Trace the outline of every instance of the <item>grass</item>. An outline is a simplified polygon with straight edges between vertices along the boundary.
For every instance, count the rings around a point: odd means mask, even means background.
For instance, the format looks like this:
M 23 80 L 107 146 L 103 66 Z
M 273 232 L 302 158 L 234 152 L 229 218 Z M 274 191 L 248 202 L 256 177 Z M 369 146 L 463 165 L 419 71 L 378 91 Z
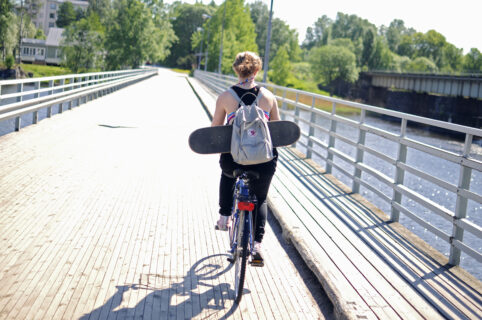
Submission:
M 190 70 L 180 69 L 174 68 L 170 70 L 172 70 L 172 71 L 185 74 L 188 74 L 192 71 Z
M 72 72 L 67 68 L 55 66 L 40 65 L 30 64 L 21 64 L 20 66 L 24 71 L 28 73 L 29 72 L 33 73 L 33 77 L 45 77 L 63 75 L 67 74 L 71 74 Z
M 360 109 L 337 103 L 336 106 L 336 114 L 341 115 L 351 115 L 360 113 Z M 315 98 L 314 105 L 316 108 L 331 113 L 332 109 L 332 102 L 324 100 L 319 98 Z M 313 99 L 311 96 L 303 95 L 299 95 L 299 102 L 306 105 L 310 107 L 313 105 Z M 286 98 L 293 101 L 296 101 L 296 93 L 292 92 L 287 92 Z M 278 103 L 281 108 L 282 103 L 282 99 L 278 99 Z M 283 94 L 277 91 L 277 95 L 281 95 Z M 292 107 L 288 104 L 288 108 Z

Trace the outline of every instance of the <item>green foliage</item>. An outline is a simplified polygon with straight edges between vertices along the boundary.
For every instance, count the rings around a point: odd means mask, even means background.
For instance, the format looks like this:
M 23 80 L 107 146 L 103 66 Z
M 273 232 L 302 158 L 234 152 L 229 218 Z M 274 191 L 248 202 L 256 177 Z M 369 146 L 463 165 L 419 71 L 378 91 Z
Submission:
M 212 71 L 218 69 L 219 55 L 220 51 L 224 9 L 226 5 L 226 12 L 224 24 L 223 43 L 223 51 L 221 72 L 227 74 L 232 73 L 232 64 L 237 53 L 245 51 L 250 51 L 257 52 L 258 48 L 255 41 L 256 37 L 254 24 L 250 16 L 249 7 L 245 6 L 243 0 L 226 0 L 223 5 L 219 6 L 208 23 L 205 23 L 205 28 L 208 29 L 211 36 L 208 49 L 210 58 L 208 64 L 208 69 Z
M 117 69 L 129 67 L 135 68 L 147 61 L 156 62 L 165 58 L 169 52 L 168 48 L 175 39 L 175 36 L 169 23 L 167 23 L 158 15 L 162 15 L 162 2 L 152 2 L 148 5 L 138 0 L 117 0 L 114 4 L 114 15 L 107 28 L 107 35 L 105 44 L 106 54 L 106 64 L 108 69 Z
M 203 18 L 203 14 L 211 16 L 215 8 L 197 3 L 193 5 L 185 3 L 179 3 L 171 9 L 172 23 L 172 27 L 176 36 L 179 40 L 171 50 L 170 55 L 165 59 L 164 64 L 170 67 L 177 67 L 187 69 L 191 69 L 194 64 L 197 64 L 197 60 L 195 54 L 200 52 L 201 46 L 201 42 L 203 42 L 203 51 L 206 51 L 206 48 L 208 40 L 208 33 L 206 28 L 203 28 L 204 32 L 199 32 L 196 30 L 205 23 L 208 24 L 210 21 Z M 215 58 L 211 56 L 210 58 Z
M 310 57 L 310 61 L 312 68 L 312 70 L 315 80 L 323 83 L 327 85 L 332 85 L 333 82 L 338 81 L 342 81 L 352 83 L 356 81 L 358 77 L 358 71 L 356 65 L 356 57 L 350 50 L 346 48 L 327 45 L 328 46 L 317 47 L 311 50 Z
M 1 58 L 5 58 L 5 54 L 7 45 L 9 29 L 11 29 L 10 25 L 11 25 L 12 8 L 12 4 L 10 0 L 0 0 L 0 49 L 3 53 L 3 57 Z
M 358 39 L 363 39 L 368 29 L 376 30 L 376 26 L 372 24 L 367 20 L 359 17 L 355 15 L 350 15 L 338 12 L 337 17 L 335 21 L 331 27 L 331 34 L 333 38 L 348 38 L 354 41 Z
M 11 69 L 15 62 L 15 58 L 11 55 L 8 55 L 5 60 L 5 65 L 7 69 Z
M 94 13 L 98 15 L 103 23 L 106 24 L 111 17 L 112 13 L 112 8 L 111 1 L 109 0 L 88 0 L 89 4 L 87 11 L 87 15 Z M 81 10 L 77 12 L 77 18 L 79 19 L 86 15 Z
M 315 46 L 320 46 L 328 44 L 328 42 L 330 35 L 331 26 L 333 25 L 333 21 L 325 15 L 321 16 L 323 17 L 318 18 L 313 27 L 308 27 L 306 33 L 306 37 L 303 43 L 303 47 L 309 50 Z
M 45 40 L 46 38 L 45 34 L 43 30 L 44 29 L 37 29 L 34 38 L 37 39 Z
M 40 65 L 32 64 L 20 64 L 21 68 L 26 72 L 28 72 L 32 73 L 34 77 L 45 77 L 63 75 L 69 74 L 72 72 L 67 68 L 55 66 Z
M 270 64 L 280 47 L 288 46 L 288 52 L 290 61 L 300 61 L 300 56 L 301 50 L 298 43 L 298 34 L 295 30 L 290 28 L 285 22 L 278 18 L 273 17 L 272 20 L 271 39 L 270 44 L 270 59 L 269 57 Z M 267 26 L 269 18 L 269 10 L 266 4 L 259 0 L 249 5 L 251 17 L 252 21 L 255 23 L 256 41 L 259 51 L 260 56 L 264 57 L 267 35 Z
M 478 49 L 474 48 L 472 48 L 469 53 L 466 54 L 463 60 L 463 70 L 466 72 L 471 72 L 469 73 L 478 72 L 482 72 L 482 54 Z
M 62 51 L 64 58 L 63 64 L 74 73 L 83 72 L 101 68 L 103 64 L 102 49 L 103 38 L 104 32 L 104 28 L 100 21 L 99 17 L 93 12 L 91 15 L 76 22 L 71 24 L 64 32 L 64 39 L 62 45 Z
M 438 71 L 438 69 L 435 63 L 431 60 L 425 57 L 417 57 L 412 61 L 408 64 L 407 68 L 403 71 L 409 72 L 426 73 L 434 73 Z
M 72 3 L 70 2 L 62 2 L 59 7 L 57 21 L 56 20 L 56 25 L 61 28 L 65 28 L 69 26 L 74 22 L 76 21 L 77 15 L 77 14 Z
M 290 75 L 291 67 L 288 51 L 289 47 L 286 45 L 278 49 L 277 53 L 270 65 L 270 69 L 272 70 L 269 75 L 270 80 L 278 85 L 285 86 Z

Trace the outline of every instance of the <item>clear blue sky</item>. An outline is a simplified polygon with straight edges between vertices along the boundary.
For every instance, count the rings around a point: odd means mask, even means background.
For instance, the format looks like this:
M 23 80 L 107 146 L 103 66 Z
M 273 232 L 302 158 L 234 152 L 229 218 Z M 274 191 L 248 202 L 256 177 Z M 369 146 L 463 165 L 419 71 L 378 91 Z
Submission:
M 406 0 L 400 1 L 384 0 L 340 0 L 336 1 L 310 0 L 273 0 L 273 6 L 274 16 L 286 21 L 290 26 L 298 31 L 300 43 L 304 40 L 306 28 L 312 25 L 318 18 L 325 14 L 332 19 L 336 18 L 337 11 L 349 14 L 355 14 L 369 21 L 377 26 L 384 25 L 388 26 L 393 19 L 400 19 L 404 21 L 406 26 L 425 33 L 432 28 L 445 36 L 446 40 L 459 48 L 463 48 L 465 54 L 473 47 L 477 48 L 482 52 L 482 0 L 461 0 L 457 1 L 437 0 Z M 262 0 L 269 8 L 271 0 Z M 193 3 L 197 0 L 183 0 L 183 2 Z M 218 4 L 222 4 L 225 0 L 214 0 Z M 256 0 L 244 0 L 249 4 Z M 172 3 L 174 0 L 165 0 L 166 3 Z M 202 0 L 207 5 L 211 0 Z

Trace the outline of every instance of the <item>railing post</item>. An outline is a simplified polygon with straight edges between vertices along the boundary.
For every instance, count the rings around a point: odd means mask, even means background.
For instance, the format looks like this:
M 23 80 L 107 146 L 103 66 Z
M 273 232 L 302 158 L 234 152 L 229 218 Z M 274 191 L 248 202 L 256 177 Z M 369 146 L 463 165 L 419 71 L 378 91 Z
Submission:
M 62 101 L 59 105 L 58 109 L 58 113 L 62 113 L 63 111 L 63 104 Z M 64 85 L 65 81 L 65 79 L 61 79 L 59 85 L 62 86 Z M 62 88 L 62 93 L 64 90 L 64 88 Z
M 50 107 L 47 107 L 47 116 L 49 119 L 52 115 L 52 106 L 48 106 Z M 54 82 L 53 80 L 50 80 L 48 86 L 50 87 L 48 88 L 53 88 Z M 53 89 L 52 89 L 48 91 L 48 95 L 52 95 L 53 93 Z
M 300 108 L 298 107 L 299 97 L 299 92 L 296 92 L 295 107 L 295 113 L 294 122 L 297 124 L 299 124 Z M 296 142 L 292 144 L 293 149 L 294 148 L 296 148 Z
M 404 175 L 405 171 L 397 164 L 401 163 L 405 163 L 407 156 L 407 146 L 403 144 L 401 140 L 406 136 L 407 123 L 407 119 L 402 119 L 401 126 L 400 136 L 399 141 L 399 147 L 398 151 L 396 171 L 394 185 L 403 185 L 404 181 Z M 400 211 L 394 208 L 393 203 L 401 204 L 402 198 L 402 194 L 394 189 L 392 199 L 391 215 L 390 217 L 391 221 L 398 222 L 400 215 Z
M 332 166 L 330 162 L 329 161 L 333 162 L 333 154 L 330 149 L 335 147 L 335 137 L 331 134 L 336 132 L 337 123 L 335 119 L 331 119 L 330 123 L 330 127 L 329 138 L 327 154 L 326 171 L 328 173 L 332 173 Z M 331 113 L 332 117 L 336 115 L 336 102 L 333 102 L 332 107 L 332 111 Z
M 359 127 L 359 131 L 358 140 L 356 154 L 356 164 L 359 163 L 363 163 L 364 150 L 360 147 L 365 145 L 366 136 L 366 132 Z M 355 179 L 353 180 L 352 191 L 354 193 L 359 193 L 360 187 L 360 183 Z M 366 110 L 362 109 L 361 111 L 359 124 L 362 125 L 365 121 L 366 114 Z M 361 179 L 362 172 L 360 168 L 355 167 L 354 177 L 357 178 Z
M 311 110 L 310 119 L 310 123 L 308 139 L 308 144 L 307 153 L 306 151 L 307 158 L 312 158 L 312 154 L 313 142 L 311 138 L 314 136 L 315 132 L 315 128 L 313 124 L 316 124 L 316 113 L 314 112 L 316 100 L 316 99 L 313 95 L 312 100 Z
M 455 247 L 453 243 L 454 240 L 463 241 L 464 229 L 460 227 L 455 224 L 456 221 L 461 219 L 466 218 L 467 212 L 467 208 L 468 200 L 464 197 L 459 194 L 457 195 L 453 225 L 450 250 L 449 263 L 453 265 L 459 265 L 460 263 L 461 250 Z M 463 189 L 469 190 L 470 184 L 472 169 L 468 167 L 461 163 L 460 166 L 460 171 L 458 185 L 458 190 Z M 463 157 L 466 158 L 469 156 L 473 138 L 472 134 L 466 134 L 466 136 L 463 153 Z
M 38 111 L 34 111 L 33 113 L 32 120 L 32 124 L 37 124 L 38 122 Z M 40 83 L 38 80 L 34 85 L 34 91 L 37 91 L 40 87 Z M 39 97 L 39 93 L 37 92 L 35 92 L 33 96 L 34 100 L 35 99 Z
M 15 131 L 19 131 L 21 127 L 21 117 L 19 116 L 15 118 Z M 23 91 L 23 83 L 21 83 L 17 85 L 17 93 L 22 93 Z M 18 95 L 16 99 L 17 102 L 21 102 L 23 100 L 23 96 L 22 95 Z
M 282 106 L 281 109 L 285 111 L 287 111 L 287 105 L 285 100 L 286 98 L 287 90 L 285 87 L 283 94 Z M 285 113 L 282 113 L 281 116 L 281 120 L 285 120 L 286 118 L 286 117 Z

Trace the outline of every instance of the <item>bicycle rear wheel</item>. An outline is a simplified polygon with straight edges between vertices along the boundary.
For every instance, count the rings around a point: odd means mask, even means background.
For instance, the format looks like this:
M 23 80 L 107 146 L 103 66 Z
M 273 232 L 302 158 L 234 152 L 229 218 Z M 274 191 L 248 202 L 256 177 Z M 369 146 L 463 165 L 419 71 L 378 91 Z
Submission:
M 238 230 L 242 233 L 240 234 L 241 240 L 238 247 L 239 253 L 235 262 L 235 303 L 239 304 L 241 300 L 243 292 L 244 286 L 246 268 L 247 264 L 248 252 L 249 225 L 249 220 L 248 216 L 245 211 L 242 215 L 244 221 L 241 221 L 243 226 L 241 230 Z

